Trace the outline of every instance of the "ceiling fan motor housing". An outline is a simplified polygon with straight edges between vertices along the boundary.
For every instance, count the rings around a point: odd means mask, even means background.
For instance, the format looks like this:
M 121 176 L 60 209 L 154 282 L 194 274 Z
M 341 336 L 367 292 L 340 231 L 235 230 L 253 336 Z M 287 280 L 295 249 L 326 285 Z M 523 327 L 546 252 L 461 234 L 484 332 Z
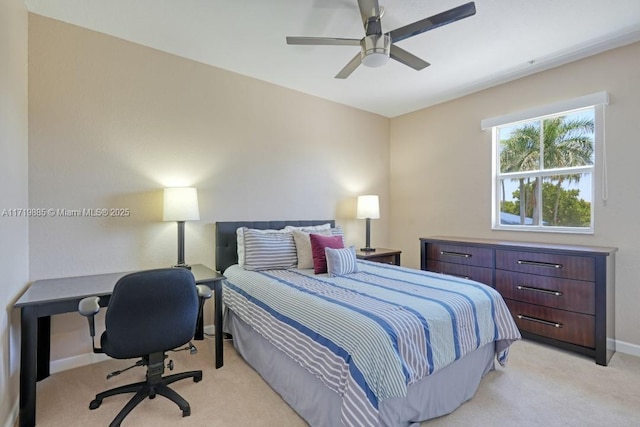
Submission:
M 361 63 L 366 66 L 371 67 L 378 67 L 387 63 L 389 59 L 391 43 L 391 39 L 389 35 L 383 34 L 382 35 L 374 34 L 372 35 L 366 36 L 360 41 L 361 49 Z

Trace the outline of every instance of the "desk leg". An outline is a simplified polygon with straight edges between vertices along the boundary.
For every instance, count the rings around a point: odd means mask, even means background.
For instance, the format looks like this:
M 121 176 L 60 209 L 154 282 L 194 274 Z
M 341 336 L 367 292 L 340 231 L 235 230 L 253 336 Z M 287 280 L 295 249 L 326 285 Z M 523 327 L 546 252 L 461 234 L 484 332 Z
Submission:
M 21 362 L 20 375 L 19 427 L 30 427 L 35 426 L 36 416 L 36 393 L 37 371 L 38 320 L 36 307 L 32 306 L 25 306 L 21 308 L 21 354 L 20 358 Z
M 217 369 L 223 366 L 223 333 L 222 329 L 223 324 L 222 307 L 223 303 L 222 298 L 222 280 L 216 280 L 214 284 L 214 295 L 215 299 L 214 304 L 215 337 L 215 356 L 216 358 L 215 363 Z
M 40 381 L 50 376 L 50 350 L 51 328 L 51 316 L 45 316 L 43 317 L 38 317 L 37 322 L 38 327 L 37 338 L 37 381 Z
M 204 338 L 203 314 L 203 311 L 205 300 L 201 298 L 200 297 L 199 306 L 198 316 L 194 338 L 196 340 L 203 340 Z

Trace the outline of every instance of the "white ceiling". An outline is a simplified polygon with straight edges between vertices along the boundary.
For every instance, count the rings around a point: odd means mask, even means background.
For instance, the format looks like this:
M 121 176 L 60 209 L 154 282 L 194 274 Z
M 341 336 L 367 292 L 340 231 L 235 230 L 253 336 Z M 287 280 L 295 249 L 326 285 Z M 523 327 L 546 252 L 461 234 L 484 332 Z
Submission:
M 290 46 L 285 43 L 286 35 L 361 38 L 364 32 L 356 0 L 25 0 L 29 11 L 299 91 L 389 117 L 394 117 L 587 56 L 640 40 L 640 0 L 475 0 L 476 15 L 399 42 L 398 46 L 431 63 L 430 67 L 418 72 L 393 60 L 381 68 L 358 67 L 347 80 L 334 79 L 335 74 L 360 50 L 357 46 Z M 458 6 L 469 0 L 379 0 L 385 11 L 382 21 L 385 32 Z

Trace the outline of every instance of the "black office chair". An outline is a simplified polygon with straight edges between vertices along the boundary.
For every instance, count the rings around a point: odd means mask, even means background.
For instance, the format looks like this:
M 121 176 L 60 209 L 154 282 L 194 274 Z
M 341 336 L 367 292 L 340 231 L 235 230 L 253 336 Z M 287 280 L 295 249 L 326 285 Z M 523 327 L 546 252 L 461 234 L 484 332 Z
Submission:
M 80 302 L 78 310 L 82 315 L 88 317 L 94 353 L 105 353 L 115 359 L 143 358 L 133 366 L 108 374 L 107 379 L 136 366 L 147 366 L 146 381 L 118 387 L 99 393 L 89 405 L 90 410 L 98 408 L 106 397 L 124 393 L 136 393 L 112 421 L 111 427 L 119 426 L 126 416 L 147 397 L 154 399 L 157 393 L 175 402 L 181 408 L 183 417 L 191 415 L 189 403 L 167 385 L 182 379 L 191 378 L 198 383 L 202 378 L 202 371 L 190 371 L 163 377 L 166 356 L 165 352 L 182 346 L 193 354 L 197 351 L 191 342 L 195 332 L 197 320 L 205 300 L 211 297 L 211 290 L 205 285 L 197 285 L 190 270 L 175 268 L 167 268 L 130 273 L 118 280 L 111 296 L 105 318 L 105 332 L 100 336 L 101 348 L 96 348 L 94 340 L 95 334 L 94 316 L 100 311 L 99 297 L 87 297 Z M 170 360 L 168 367 L 173 370 L 173 364 Z

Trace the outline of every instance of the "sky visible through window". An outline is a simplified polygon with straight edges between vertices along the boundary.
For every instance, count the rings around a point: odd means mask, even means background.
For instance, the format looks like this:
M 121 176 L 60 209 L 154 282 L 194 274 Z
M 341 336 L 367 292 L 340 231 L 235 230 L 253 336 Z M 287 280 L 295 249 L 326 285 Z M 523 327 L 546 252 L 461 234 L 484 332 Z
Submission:
M 579 197 L 584 200 L 591 203 L 593 201 L 591 189 L 592 183 L 592 174 L 588 173 L 582 175 L 579 182 L 566 183 L 562 186 L 566 189 L 578 189 L 580 192 Z M 514 201 L 513 194 L 519 188 L 519 184 L 518 180 L 512 180 L 508 179 L 504 181 L 505 197 L 507 201 Z M 566 114 L 567 119 L 571 120 L 582 119 L 589 119 L 593 120 L 594 116 L 593 108 L 588 108 L 590 109 L 577 111 Z M 512 131 L 520 126 L 521 124 L 502 127 L 500 129 L 500 136 L 502 140 L 509 138 Z

